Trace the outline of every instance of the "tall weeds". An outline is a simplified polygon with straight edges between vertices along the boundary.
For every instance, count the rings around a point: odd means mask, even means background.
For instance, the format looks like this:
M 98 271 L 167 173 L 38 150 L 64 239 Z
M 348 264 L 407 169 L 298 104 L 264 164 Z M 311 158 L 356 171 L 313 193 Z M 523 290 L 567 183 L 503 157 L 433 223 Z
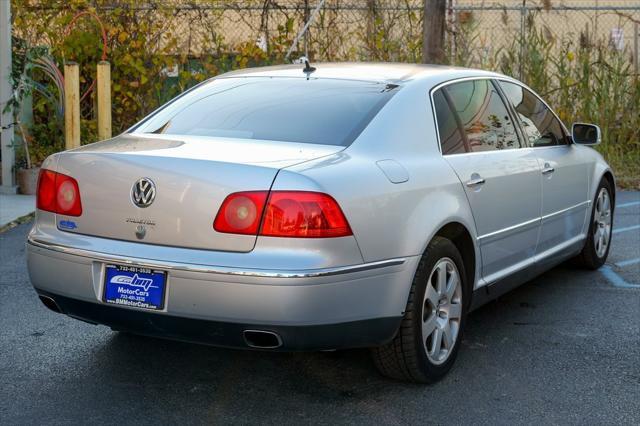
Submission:
M 81 75 L 84 92 L 94 79 L 95 63 L 100 56 L 98 29 L 93 21 L 82 21 L 69 33 L 67 25 L 75 14 L 84 10 L 96 11 L 107 27 L 113 84 L 113 126 L 115 131 L 122 131 L 160 104 L 201 80 L 232 69 L 282 63 L 295 35 L 304 23 L 304 7 L 293 10 L 274 7 L 256 16 L 253 10 L 237 8 L 207 9 L 206 5 L 218 0 L 204 0 L 190 4 L 193 8 L 176 9 L 177 2 L 150 0 L 144 3 L 154 7 L 140 8 L 137 0 L 12 0 L 14 32 L 32 44 L 46 43 L 60 68 L 65 58 L 83 64 Z M 640 77 L 633 74 L 629 52 L 611 49 L 607 40 L 593 40 L 590 34 L 566 34 L 566 38 L 557 38 L 554 32 L 543 24 L 547 11 L 528 13 L 523 31 L 505 9 L 493 33 L 482 32 L 488 16 L 476 11 L 460 12 L 458 25 L 447 30 L 449 61 L 455 65 L 495 70 L 522 80 L 548 100 L 568 127 L 573 122 L 591 122 L 602 126 L 603 143 L 597 148 L 612 165 L 622 186 L 640 187 Z M 308 52 L 313 61 L 370 61 L 421 62 L 422 35 L 422 13 L 415 0 L 385 1 L 367 1 L 367 8 L 360 10 L 341 8 L 342 0 L 329 0 L 309 29 Z M 59 141 L 55 143 L 40 143 L 42 155 L 61 146 L 62 134 L 56 126 L 50 126 L 52 113 L 45 98 L 35 96 L 32 132 L 38 141 Z M 83 101 L 83 143 L 95 140 L 94 101 L 90 95 Z M 252 29 L 242 41 L 228 41 L 228 35 L 237 29 L 230 22 L 261 26 Z M 256 34 L 266 35 L 266 47 L 256 46 Z M 305 50 L 302 41 L 290 57 L 299 57 Z M 178 76 L 170 77 L 165 71 L 176 68 Z
M 471 22 L 456 35 L 465 39 L 460 43 L 463 53 L 451 56 L 453 64 L 467 66 L 479 66 L 492 69 L 520 79 L 532 88 L 548 101 L 569 128 L 573 122 L 588 122 L 597 124 L 601 127 L 603 140 L 602 144 L 596 148 L 614 168 L 620 186 L 640 189 L 640 76 L 634 74 L 629 50 L 617 51 L 604 40 L 590 40 L 588 35 L 583 34 L 576 40 L 556 38 L 548 28 L 536 25 L 536 13 L 528 15 L 524 32 L 513 34 L 513 41 L 505 48 L 497 50 L 491 59 L 479 60 L 473 52 L 483 50 L 482 46 L 473 45 L 478 36 Z

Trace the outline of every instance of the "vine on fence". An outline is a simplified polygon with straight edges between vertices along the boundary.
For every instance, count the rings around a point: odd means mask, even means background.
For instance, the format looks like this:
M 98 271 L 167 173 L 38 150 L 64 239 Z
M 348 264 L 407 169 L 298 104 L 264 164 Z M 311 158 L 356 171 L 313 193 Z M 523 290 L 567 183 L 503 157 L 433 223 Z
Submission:
M 185 89 L 207 78 L 233 69 L 283 63 L 285 54 L 308 14 L 309 1 L 261 2 L 261 7 L 242 6 L 222 8 L 213 0 L 203 0 L 197 3 L 123 0 L 12 0 L 14 34 L 30 46 L 45 45 L 60 68 L 65 60 L 78 62 L 81 67 L 81 90 L 83 94 L 91 85 L 103 50 L 101 29 L 94 19 L 78 19 L 68 33 L 64 30 L 78 13 L 96 14 L 105 25 L 107 53 L 112 69 L 113 129 L 117 134 Z M 625 184 L 638 185 L 640 170 L 640 81 L 632 72 L 628 51 L 611 49 L 606 40 L 597 40 L 585 33 L 573 38 L 557 38 L 540 17 L 553 8 L 548 1 L 542 11 L 528 13 L 522 32 L 510 27 L 506 9 L 500 24 L 511 42 L 499 48 L 479 30 L 481 17 L 473 11 L 459 12 L 455 24 L 448 29 L 448 51 L 451 64 L 496 70 L 521 79 L 549 99 L 567 125 L 576 120 L 595 122 L 602 126 L 604 143 L 599 149 L 614 165 Z M 344 10 L 340 0 L 329 0 L 310 27 L 305 42 L 313 61 L 367 60 L 378 61 L 420 62 L 422 21 L 420 10 L 412 0 L 393 1 L 393 7 L 382 1 L 362 1 L 363 8 Z M 60 123 L 56 118 L 54 102 L 36 93 L 33 100 L 34 119 L 30 131 L 37 145 L 36 162 L 64 146 Z M 81 104 L 82 143 L 96 141 L 95 98 L 91 93 Z M 254 31 L 243 39 L 231 37 L 235 25 L 254 26 Z M 36 68 L 32 77 L 45 86 L 53 84 Z M 293 56 L 305 50 L 301 42 Z

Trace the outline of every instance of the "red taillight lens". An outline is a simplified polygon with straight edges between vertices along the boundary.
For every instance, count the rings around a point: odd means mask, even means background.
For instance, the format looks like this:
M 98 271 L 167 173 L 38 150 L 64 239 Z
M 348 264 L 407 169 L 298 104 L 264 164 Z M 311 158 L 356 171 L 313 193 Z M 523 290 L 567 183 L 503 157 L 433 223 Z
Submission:
M 36 204 L 38 209 L 71 216 L 81 216 L 82 210 L 79 187 L 77 181 L 71 177 L 63 174 L 54 172 L 46 169 L 42 169 L 39 175 Z
M 347 236 L 352 235 L 351 229 L 338 204 L 333 198 L 326 194 L 314 192 L 288 191 L 272 191 L 268 200 L 260 235 L 280 237 L 314 238 Z
M 256 235 L 259 227 L 262 214 L 267 197 L 269 191 L 254 191 L 250 192 L 242 192 L 231 194 L 225 199 L 220 208 L 214 222 L 214 229 L 219 232 L 228 233 Z
M 56 190 L 57 206 L 58 208 L 57 213 L 73 216 L 80 216 L 82 213 L 82 209 L 78 184 L 76 180 L 68 176 L 58 173 L 56 177 Z
M 39 175 L 37 187 L 37 196 L 36 205 L 38 209 L 52 212 L 56 212 L 56 196 L 55 181 L 56 173 L 46 169 L 41 169 Z
M 235 193 L 228 196 L 224 201 L 214 221 L 214 229 L 219 232 L 278 237 L 313 238 L 323 238 L 348 236 L 353 234 L 344 215 L 336 201 L 330 195 L 315 192 L 293 191 L 256 191 Z

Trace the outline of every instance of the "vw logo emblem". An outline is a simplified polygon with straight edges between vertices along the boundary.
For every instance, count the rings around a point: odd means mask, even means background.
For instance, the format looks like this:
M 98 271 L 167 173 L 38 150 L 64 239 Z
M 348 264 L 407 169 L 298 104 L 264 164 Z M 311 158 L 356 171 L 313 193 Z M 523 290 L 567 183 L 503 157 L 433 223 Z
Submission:
M 156 193 L 156 189 L 155 185 L 153 181 L 147 178 L 141 178 L 135 182 L 133 186 L 131 195 L 133 203 L 137 206 L 141 208 L 145 208 L 151 205 L 155 198 Z

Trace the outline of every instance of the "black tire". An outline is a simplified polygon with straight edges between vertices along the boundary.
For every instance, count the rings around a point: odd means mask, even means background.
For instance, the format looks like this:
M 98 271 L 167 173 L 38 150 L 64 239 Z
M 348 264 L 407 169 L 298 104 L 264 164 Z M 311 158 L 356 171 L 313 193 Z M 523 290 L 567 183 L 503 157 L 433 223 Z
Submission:
M 611 206 L 611 231 L 613 228 L 614 204 L 614 193 L 609 180 L 603 177 L 594 196 L 590 217 L 589 227 L 586 241 L 581 253 L 574 259 L 574 263 L 581 267 L 588 269 L 595 270 L 601 267 L 606 261 L 611 246 L 612 236 L 612 231 L 609 235 L 609 241 L 606 250 L 602 256 L 598 256 L 596 249 L 596 245 L 594 235 L 596 231 L 595 216 L 597 199 L 602 189 L 605 189 L 608 193 Z
M 388 377 L 399 380 L 420 383 L 433 383 L 441 379 L 452 368 L 459 349 L 471 297 L 471 285 L 467 279 L 463 259 L 455 245 L 448 239 L 441 237 L 435 237 L 428 246 L 419 263 L 411 288 L 403 320 L 395 337 L 390 343 L 372 350 L 375 365 L 382 374 Z M 434 363 L 428 358 L 422 336 L 423 302 L 431 272 L 441 259 L 451 259 L 457 268 L 460 276 L 460 284 L 462 292 L 462 308 L 457 336 L 453 345 L 453 349 L 444 362 L 438 365 Z

